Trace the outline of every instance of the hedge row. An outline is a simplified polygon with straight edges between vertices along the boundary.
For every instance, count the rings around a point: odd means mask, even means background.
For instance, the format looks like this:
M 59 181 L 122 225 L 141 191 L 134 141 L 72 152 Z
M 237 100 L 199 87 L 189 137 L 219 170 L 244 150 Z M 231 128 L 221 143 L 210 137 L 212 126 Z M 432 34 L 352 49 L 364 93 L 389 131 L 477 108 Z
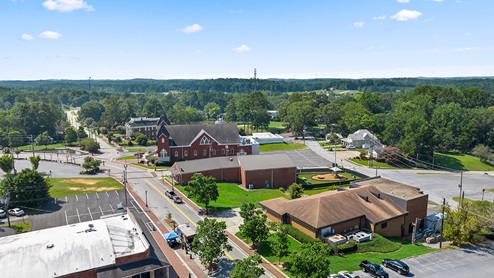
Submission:
M 337 247 L 337 251 L 338 253 L 342 253 L 344 254 L 356 252 L 358 248 L 357 243 L 357 242 L 353 240 L 349 240 L 343 244 L 338 245 Z
M 291 225 L 287 224 L 283 225 L 287 228 L 287 233 L 298 241 L 302 243 L 311 243 L 320 240 L 311 237 L 307 235 L 301 231 L 297 229 Z

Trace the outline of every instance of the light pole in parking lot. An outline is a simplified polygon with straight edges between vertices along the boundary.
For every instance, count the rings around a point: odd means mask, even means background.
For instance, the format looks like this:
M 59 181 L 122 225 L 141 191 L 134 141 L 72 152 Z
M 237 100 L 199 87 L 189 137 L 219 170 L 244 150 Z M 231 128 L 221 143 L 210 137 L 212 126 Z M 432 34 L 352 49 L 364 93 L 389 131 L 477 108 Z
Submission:
M 124 164 L 124 184 L 125 196 L 125 200 L 126 208 L 128 208 L 127 195 L 127 169 L 128 165 L 126 164 Z

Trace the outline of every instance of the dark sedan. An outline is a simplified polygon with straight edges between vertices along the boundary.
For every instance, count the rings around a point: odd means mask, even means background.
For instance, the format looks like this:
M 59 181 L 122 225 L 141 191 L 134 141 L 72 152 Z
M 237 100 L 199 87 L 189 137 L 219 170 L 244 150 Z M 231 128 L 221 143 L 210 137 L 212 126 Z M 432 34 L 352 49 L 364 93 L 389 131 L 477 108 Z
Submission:
M 389 259 L 383 259 L 382 263 L 383 265 L 384 266 L 393 270 L 397 272 L 402 275 L 406 275 L 408 274 L 410 270 L 408 265 L 402 261 Z

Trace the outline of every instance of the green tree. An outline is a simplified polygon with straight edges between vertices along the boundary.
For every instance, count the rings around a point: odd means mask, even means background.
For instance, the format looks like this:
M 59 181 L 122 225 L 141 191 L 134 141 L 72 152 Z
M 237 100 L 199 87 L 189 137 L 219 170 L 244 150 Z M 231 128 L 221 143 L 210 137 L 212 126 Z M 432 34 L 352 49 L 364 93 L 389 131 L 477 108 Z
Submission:
M 5 192 L 9 192 L 10 200 L 10 204 L 14 206 L 37 207 L 46 201 L 49 197 L 49 182 L 41 176 L 41 174 L 33 169 L 25 168 L 15 176 L 8 173 L 0 183 L 0 187 L 2 187 Z
M 235 122 L 237 121 L 236 106 L 236 99 L 234 98 L 232 98 L 229 102 L 225 109 L 226 117 L 225 115 L 225 120 L 229 122 Z
M 492 203 L 486 201 L 482 201 L 478 204 L 471 201 L 464 200 L 460 202 L 459 206 L 455 209 L 451 209 L 449 205 L 446 206 L 445 211 L 448 215 L 444 220 L 443 236 L 455 245 L 459 246 L 466 243 L 476 243 L 482 240 L 487 232 L 484 222 L 492 223 L 492 219 L 493 207 Z M 486 212 L 478 211 L 482 206 L 481 202 L 486 204 L 491 208 Z
M 77 132 L 74 127 L 70 126 L 65 129 L 65 133 L 64 138 L 67 144 L 69 144 L 76 141 L 78 137 Z
M 84 150 L 89 152 L 93 154 L 98 152 L 100 148 L 99 144 L 93 139 L 89 138 L 85 138 L 83 139 L 82 139 L 80 144 L 81 146 L 81 150 Z
M 271 249 L 278 259 L 278 264 L 281 264 L 281 258 L 285 256 L 289 255 L 289 249 L 288 234 L 286 226 L 281 223 L 278 223 L 270 222 L 271 226 L 270 228 L 274 233 L 271 238 L 270 243 L 270 245 Z
M 0 169 L 1 169 L 7 174 L 9 174 L 13 169 L 13 158 L 12 156 L 7 154 L 3 154 L 0 158 Z
M 37 170 L 39 166 L 39 163 L 41 159 L 40 156 L 31 156 L 30 158 L 29 156 L 30 163 L 31 161 L 32 168 L 33 170 Z
M 292 264 L 290 269 L 296 277 L 326 278 L 330 272 L 330 263 L 331 247 L 327 244 L 320 242 L 314 242 L 301 245 L 300 251 L 291 254 L 291 260 Z
M 261 244 L 262 240 L 266 239 L 268 235 L 269 230 L 266 223 L 267 217 L 260 209 L 256 209 L 254 203 L 248 202 L 243 202 L 240 209 L 240 214 L 243 219 L 243 223 L 239 227 L 239 229 L 245 237 L 249 238 L 258 248 L 260 253 Z
M 206 214 L 208 214 L 208 206 L 211 201 L 216 201 L 219 196 L 218 186 L 217 186 L 215 178 L 210 176 L 205 176 L 200 173 L 196 173 L 192 175 L 191 179 L 188 183 L 186 190 L 190 195 L 196 198 L 197 202 L 204 204 L 206 209 Z
M 293 183 L 293 184 L 289 186 L 288 191 L 289 195 L 291 199 L 295 199 L 300 198 L 303 194 L 303 187 L 301 184 Z
M 78 130 L 77 131 L 77 136 L 78 140 L 80 140 L 84 138 L 87 138 L 88 136 L 84 128 L 85 127 L 79 126 Z
M 214 120 L 216 120 L 218 115 L 222 114 L 221 113 L 221 108 L 217 103 L 213 102 L 208 102 L 204 107 L 204 114 L 206 115 L 207 119 Z
M 147 117 L 158 117 L 163 112 L 163 108 L 159 101 L 156 97 L 153 97 L 149 99 L 144 106 L 142 112 L 142 116 Z
M 89 101 L 91 102 L 87 102 L 82 105 L 80 110 L 78 113 L 78 120 L 82 122 L 86 120 L 84 119 L 90 118 L 94 119 L 97 122 L 99 122 L 105 109 L 105 108 L 102 104 L 97 101 Z
M 90 174 L 95 174 L 99 172 L 99 166 L 101 165 L 101 161 L 93 158 L 94 157 L 89 156 L 87 157 L 85 157 L 82 166 L 85 170 L 85 172 L 83 173 Z
M 140 135 L 136 137 L 136 141 L 137 141 L 139 145 L 143 146 L 147 146 L 148 140 L 149 140 L 147 136 L 144 134 L 140 134 Z
M 47 147 L 47 145 L 51 143 L 52 138 L 49 136 L 47 131 L 44 132 L 36 137 L 36 144 L 39 146 L 45 146 L 45 150 Z
M 256 254 L 257 255 L 250 256 L 242 260 L 237 261 L 234 268 L 230 273 L 230 278 L 258 278 L 262 276 L 265 272 L 263 268 L 259 265 L 262 261 L 260 256 Z
M 23 145 L 25 141 L 24 139 L 26 138 L 25 134 L 23 134 L 19 131 L 17 130 L 13 130 L 8 133 L 8 137 L 9 145 L 11 148 L 16 148 Z
M 231 251 L 232 247 L 228 243 L 228 238 L 225 232 L 227 226 L 224 221 L 219 221 L 207 217 L 198 222 L 197 233 L 193 241 L 192 245 L 195 246 L 193 251 L 199 256 L 201 263 L 207 266 L 208 270 L 213 270 L 216 266 L 223 254 L 223 250 Z
M 485 145 L 481 144 L 476 146 L 475 146 L 472 151 L 473 155 L 480 158 L 480 161 L 485 163 L 488 160 L 489 156 L 489 148 Z
M 302 101 L 298 102 L 295 102 L 288 106 L 287 111 L 287 115 L 282 118 L 288 125 L 293 133 L 297 135 L 301 135 L 305 136 L 303 130 L 310 127 L 316 125 L 315 118 L 317 111 L 314 106 L 314 102 L 310 101 Z

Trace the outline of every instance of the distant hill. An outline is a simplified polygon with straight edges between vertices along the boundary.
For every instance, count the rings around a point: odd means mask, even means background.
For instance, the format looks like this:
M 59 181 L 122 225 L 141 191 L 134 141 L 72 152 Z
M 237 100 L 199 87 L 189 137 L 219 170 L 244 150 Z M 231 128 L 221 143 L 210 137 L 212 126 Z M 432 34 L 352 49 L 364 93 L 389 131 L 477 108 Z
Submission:
M 455 78 L 394 78 L 372 79 L 259 79 L 255 80 L 251 79 L 226 78 L 197 80 L 193 79 L 160 80 L 152 79 L 106 80 L 47 80 L 25 81 L 0 81 L 0 86 L 11 88 L 22 91 L 57 92 L 76 90 L 87 90 L 112 93 L 142 93 L 151 92 L 160 93 L 173 91 L 188 92 L 192 91 L 215 92 L 224 92 L 228 93 L 239 92 L 265 91 L 275 93 L 323 90 L 355 90 L 367 92 L 393 92 L 398 91 L 407 92 L 420 85 L 433 85 L 445 87 L 476 87 L 494 94 L 494 77 L 459 77 Z

